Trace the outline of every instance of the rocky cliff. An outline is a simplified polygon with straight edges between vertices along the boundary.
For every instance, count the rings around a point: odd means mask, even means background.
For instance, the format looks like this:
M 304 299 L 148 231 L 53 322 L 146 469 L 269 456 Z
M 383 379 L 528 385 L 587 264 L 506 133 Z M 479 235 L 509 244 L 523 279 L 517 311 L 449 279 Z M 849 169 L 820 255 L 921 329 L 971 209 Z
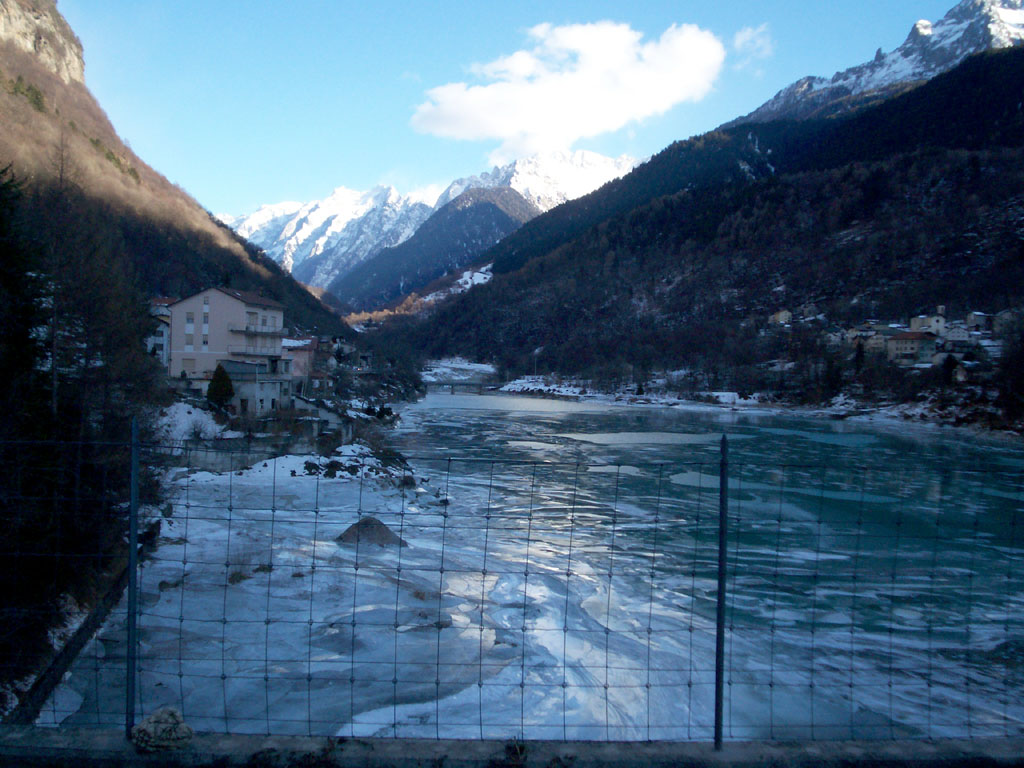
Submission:
M 70 27 L 57 10 L 55 0 L 0 0 L 0 41 L 32 56 L 67 85 L 74 82 L 84 85 L 84 63 L 81 43 Z

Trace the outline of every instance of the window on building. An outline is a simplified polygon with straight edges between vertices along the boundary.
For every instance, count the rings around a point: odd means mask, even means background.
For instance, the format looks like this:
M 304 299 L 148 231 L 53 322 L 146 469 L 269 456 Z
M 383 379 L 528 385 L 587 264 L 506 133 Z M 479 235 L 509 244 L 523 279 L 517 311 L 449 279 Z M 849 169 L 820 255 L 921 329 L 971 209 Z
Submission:
M 202 337 L 202 346 L 204 347 L 208 347 L 209 343 L 208 335 L 204 334 Z
M 185 347 L 191 347 L 194 343 L 194 334 L 185 334 Z
M 202 321 L 204 325 L 208 325 L 209 323 L 209 314 L 205 312 L 204 312 Z
M 261 325 L 264 327 L 268 326 L 267 325 L 267 318 L 265 315 L 261 317 Z
M 183 358 L 182 362 L 183 368 L 187 373 L 194 373 L 196 370 L 196 360 L 193 358 Z
M 209 305 L 209 297 L 204 297 L 203 301 L 204 307 L 205 307 Z
M 250 327 L 255 327 L 257 324 L 257 313 L 253 312 L 246 312 L 246 325 Z
M 191 324 L 195 323 L 194 322 L 194 312 L 186 312 L 186 323 Z

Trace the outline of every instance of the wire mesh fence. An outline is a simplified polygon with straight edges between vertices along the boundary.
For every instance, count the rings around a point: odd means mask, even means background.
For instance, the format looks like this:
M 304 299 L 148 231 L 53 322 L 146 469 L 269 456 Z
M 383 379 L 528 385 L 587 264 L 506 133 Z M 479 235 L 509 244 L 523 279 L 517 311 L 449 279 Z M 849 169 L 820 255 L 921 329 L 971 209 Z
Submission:
M 128 516 L 129 444 L 114 444 L 19 441 L 0 443 L 0 560 L 0 695 L 0 713 L 9 714 L 18 697 L 27 698 L 31 671 L 45 665 L 52 644 L 59 648 L 88 614 L 81 606 L 100 604 L 126 566 L 127 556 L 124 524 Z
M 159 521 L 159 532 L 137 571 L 138 605 L 133 611 L 123 598 L 44 706 L 38 723 L 119 727 L 125 722 L 128 680 L 135 679 L 131 718 L 173 705 L 197 731 L 395 737 L 602 740 L 712 740 L 715 736 L 716 657 L 722 663 L 723 738 L 735 740 L 1019 737 L 1024 731 L 1024 545 L 1021 529 L 1024 483 L 1020 474 L 859 466 L 728 465 L 726 605 L 722 654 L 716 653 L 721 462 L 606 465 L 422 457 L 379 459 L 352 445 L 329 457 L 291 455 L 255 461 L 253 454 L 198 451 L 143 445 L 142 464 L 159 469 L 164 501 L 142 506 L 140 527 Z M 128 662 L 128 626 L 137 625 L 134 663 Z

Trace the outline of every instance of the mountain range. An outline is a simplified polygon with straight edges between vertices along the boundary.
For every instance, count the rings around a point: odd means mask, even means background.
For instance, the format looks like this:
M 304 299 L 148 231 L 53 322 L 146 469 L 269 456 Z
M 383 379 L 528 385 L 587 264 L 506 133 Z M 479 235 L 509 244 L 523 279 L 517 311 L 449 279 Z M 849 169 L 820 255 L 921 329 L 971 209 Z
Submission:
M 971 54 L 1017 46 L 1024 42 L 1024 0 L 962 0 L 936 25 L 919 20 L 906 43 L 888 55 L 877 55 L 873 61 L 836 74 L 832 79 L 806 78 L 788 87 L 745 118 L 738 119 L 694 141 L 676 142 L 657 155 L 664 162 L 640 164 L 629 174 L 608 184 L 606 188 L 550 211 L 509 236 L 481 256 L 482 261 L 493 261 L 495 274 L 516 271 L 531 259 L 553 250 L 612 216 L 623 214 L 658 197 L 687 189 L 715 188 L 724 184 L 739 184 L 773 175 L 779 162 L 778 148 L 758 140 L 759 132 L 739 131 L 739 126 L 772 123 L 771 134 L 775 142 L 801 142 L 806 139 L 800 125 L 786 126 L 787 121 L 803 121 L 815 114 L 819 119 L 849 115 L 926 82 L 926 78 L 950 70 Z M 747 136 L 750 141 L 730 141 L 728 152 L 722 148 L 722 130 L 731 130 L 735 137 Z M 857 135 L 845 135 L 846 148 L 860 141 Z M 829 147 L 817 147 L 818 154 L 829 151 Z M 906 125 L 901 130 L 913 130 L 919 126 Z M 924 30 L 932 30 L 931 36 L 918 34 Z M 842 146 L 831 148 L 840 153 Z
M 540 213 L 538 208 L 514 189 L 504 186 L 471 187 L 441 207 L 421 225 L 411 237 L 398 245 L 383 249 L 333 281 L 328 290 L 342 302 L 357 310 L 375 309 L 422 289 L 447 273 L 459 270 L 476 260 L 480 254 Z
M 903 47 L 829 79 L 809 79 L 791 86 L 749 116 L 693 139 L 675 142 L 626 175 L 533 219 L 480 256 L 477 265 L 492 264 L 493 278 L 428 309 L 418 321 L 395 324 L 404 344 L 432 356 L 459 354 L 495 362 L 507 373 L 542 370 L 620 376 L 622 371 L 689 367 L 713 378 L 725 371 L 753 371 L 770 359 L 815 358 L 823 371 L 827 354 L 811 334 L 773 334 L 766 317 L 783 307 L 814 306 L 834 323 L 915 314 L 942 304 L 957 312 L 1020 306 L 1024 300 L 1024 115 L 1024 55 L 1021 0 L 963 0 L 935 25 L 919 22 Z
M 609 209 L 585 203 L 556 211 L 544 223 L 508 238 L 518 227 L 492 226 L 493 209 L 479 212 L 480 222 L 474 221 L 475 197 L 463 202 L 460 216 L 444 218 L 455 230 L 446 233 L 437 221 L 421 239 L 411 239 L 427 221 L 468 190 L 503 188 L 515 191 L 543 213 L 558 209 L 561 204 L 582 198 L 638 166 L 631 158 L 612 159 L 584 151 L 526 158 L 485 173 L 453 181 L 435 201 L 401 195 L 392 188 L 378 188 L 361 194 L 341 187 L 321 202 L 268 204 L 250 216 L 223 219 L 301 281 L 323 289 L 353 309 L 372 309 L 424 288 L 428 279 L 472 264 L 487 255 L 498 273 L 518 268 L 530 254 L 549 248 L 563 234 L 577 234 L 609 215 L 644 202 L 650 196 L 675 192 L 682 178 L 697 186 L 765 171 L 772 164 L 752 146 L 727 169 L 705 157 L 700 164 L 680 164 L 678 178 L 655 178 L 657 172 L 640 166 L 634 173 L 647 177 L 645 183 L 628 185 L 631 190 L 644 189 L 639 198 L 606 196 L 599 198 Z M 885 100 L 954 67 L 975 52 L 1014 46 L 1024 41 L 1024 0 L 962 0 L 937 22 L 917 21 L 903 44 L 887 54 L 879 50 L 872 60 L 827 77 L 806 77 L 789 86 L 753 112 L 722 126 L 839 115 Z M 550 230 L 553 240 L 537 233 Z M 519 218 L 519 226 L 533 217 Z
M 1024 41 L 1024 0 L 962 0 L 936 23 L 918 22 L 900 48 L 828 78 L 812 77 L 793 83 L 756 111 L 698 139 L 675 143 L 649 161 L 638 164 L 630 158 L 613 159 L 582 151 L 532 157 L 452 182 L 436 200 L 382 187 L 363 192 L 341 187 L 321 201 L 268 204 L 249 216 L 215 220 L 180 189 L 152 170 L 122 142 L 85 86 L 81 46 L 52 1 L 7 0 L 0 7 L 0 97 L 4 101 L 0 151 L 26 179 L 41 185 L 70 180 L 89 197 L 121 211 L 121 239 L 130 244 L 140 274 L 151 292 L 181 294 L 204 283 L 229 282 L 262 290 L 294 306 L 290 313 L 313 326 L 327 317 L 323 304 L 289 278 L 287 273 L 352 308 L 367 309 L 400 301 L 405 294 L 422 290 L 443 273 L 493 264 L 494 276 L 513 274 L 607 222 L 644 208 L 660 197 L 743 188 L 784 174 L 819 168 L 826 162 L 868 161 L 871 150 L 887 154 L 892 144 L 878 145 L 849 130 L 847 117 L 888 101 L 893 94 L 913 94 L 918 86 L 958 66 L 974 52 L 1015 46 Z M 887 128 L 898 133 L 921 128 L 910 123 Z M 836 120 L 834 132 L 825 132 L 826 117 Z M 812 138 L 829 133 L 831 145 Z
M 358 308 L 378 300 L 380 294 L 365 295 L 354 286 L 365 284 L 365 277 L 348 284 L 345 276 L 383 251 L 404 244 L 426 221 L 472 190 L 507 190 L 501 199 L 519 212 L 512 218 L 521 223 L 531 217 L 584 194 L 629 171 L 637 162 L 628 157 L 613 159 L 585 150 L 528 157 L 483 173 L 453 180 L 435 200 L 425 200 L 422 195 L 401 195 L 392 187 L 378 187 L 363 193 L 340 186 L 325 199 L 306 203 L 281 203 L 263 206 L 251 215 L 238 217 L 220 216 L 223 221 L 294 275 L 296 279 L 315 287 L 324 288 Z M 510 230 L 503 226 L 492 230 L 487 222 L 493 216 L 493 208 L 480 212 L 481 222 L 470 223 L 472 209 L 480 200 L 494 201 L 494 196 L 470 195 L 460 203 L 459 230 L 451 233 L 451 254 L 459 253 L 458 260 L 448 259 L 449 265 L 459 266 L 488 248 Z M 411 273 L 394 275 L 398 284 L 411 289 L 425 285 Z M 368 270 L 380 274 L 388 268 L 385 264 L 404 262 L 390 257 Z M 435 248 L 441 247 L 436 221 L 429 238 Z M 482 236 L 485 231 L 494 231 L 492 236 Z

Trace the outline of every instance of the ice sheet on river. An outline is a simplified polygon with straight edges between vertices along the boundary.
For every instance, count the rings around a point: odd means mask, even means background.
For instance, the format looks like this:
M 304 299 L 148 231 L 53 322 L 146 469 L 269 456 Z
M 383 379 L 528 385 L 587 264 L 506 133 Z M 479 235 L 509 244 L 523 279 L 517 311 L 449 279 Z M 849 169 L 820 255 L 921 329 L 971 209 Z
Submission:
M 158 549 L 140 568 L 139 717 L 165 705 L 177 706 L 198 731 L 511 738 L 708 739 L 712 728 L 717 512 L 715 464 L 675 455 L 668 467 L 643 463 L 651 454 L 621 466 L 595 454 L 595 464 L 441 460 L 416 464 L 414 475 L 349 451 L 339 472 L 316 471 L 321 458 L 293 455 L 231 473 L 174 473 Z M 1021 666 L 1013 661 L 1022 609 L 1021 530 L 1007 528 L 1021 504 L 1005 487 L 997 494 L 970 494 L 972 507 L 942 509 L 942 478 L 915 477 L 912 485 L 838 472 L 746 468 L 735 481 L 728 637 L 728 738 L 836 738 L 1021 733 Z M 118 726 L 123 720 L 125 642 L 123 604 L 58 689 L 41 721 Z M 338 543 L 351 525 L 372 516 L 408 546 Z M 552 423 L 540 442 L 561 434 L 611 434 L 616 430 L 589 413 L 585 424 Z M 446 420 L 483 418 L 465 411 Z

